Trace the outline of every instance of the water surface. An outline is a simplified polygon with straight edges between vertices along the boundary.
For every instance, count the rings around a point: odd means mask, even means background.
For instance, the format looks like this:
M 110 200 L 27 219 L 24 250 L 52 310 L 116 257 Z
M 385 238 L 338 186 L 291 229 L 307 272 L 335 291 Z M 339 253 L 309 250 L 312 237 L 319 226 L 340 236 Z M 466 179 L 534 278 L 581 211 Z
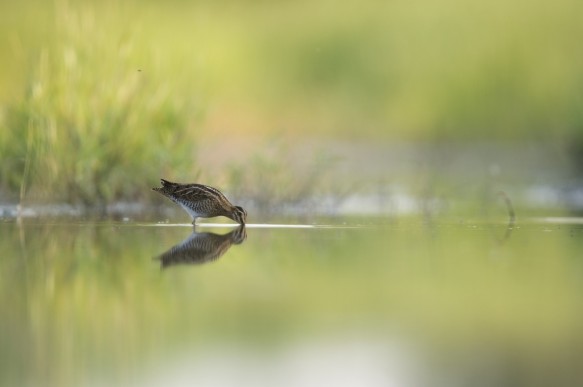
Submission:
M 579 365 L 583 357 L 583 225 L 575 218 L 517 220 L 516 224 L 438 219 L 428 223 L 414 217 L 402 218 L 333 219 L 313 225 L 291 218 L 274 225 L 257 224 L 246 227 L 207 225 L 165 224 L 155 222 L 27 219 L 0 222 L 0 299 L 4 316 L 0 320 L 0 385 L 58 386 L 101 385 L 230 386 L 336 386 L 569 385 L 583 381 Z

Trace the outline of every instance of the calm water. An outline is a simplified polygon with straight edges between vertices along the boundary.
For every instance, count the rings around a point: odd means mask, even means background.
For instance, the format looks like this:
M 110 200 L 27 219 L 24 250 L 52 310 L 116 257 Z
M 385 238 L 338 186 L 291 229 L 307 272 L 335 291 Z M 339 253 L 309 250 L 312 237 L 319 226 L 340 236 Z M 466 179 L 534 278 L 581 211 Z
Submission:
M 379 219 L 348 219 L 327 222 L 330 227 L 298 227 L 302 221 L 289 219 L 281 223 L 297 227 L 200 227 L 195 234 L 191 226 L 176 224 L 25 219 L 22 223 L 11 220 L 0 223 L 0 300 L 3 312 L 0 321 L 0 384 L 8 386 L 185 386 L 469 386 L 574 385 L 583 381 L 583 228 L 578 219 L 520 220 L 510 227 L 504 223 L 468 222 L 436 220 L 429 224 L 413 218 L 394 218 L 386 225 Z

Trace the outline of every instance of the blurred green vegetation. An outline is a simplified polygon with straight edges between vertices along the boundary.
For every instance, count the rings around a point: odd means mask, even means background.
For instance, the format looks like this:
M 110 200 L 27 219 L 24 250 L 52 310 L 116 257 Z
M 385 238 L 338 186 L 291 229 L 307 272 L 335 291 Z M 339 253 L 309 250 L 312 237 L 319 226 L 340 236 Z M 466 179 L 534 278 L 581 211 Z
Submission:
M 182 265 L 162 270 L 155 257 L 188 236 L 190 228 L 140 226 L 134 223 L 72 223 L 67 221 L 0 224 L 0 240 L 4 254 L 0 264 L 0 304 L 4 313 L 0 323 L 0 385 L 83 385 L 112 378 L 113 385 L 137 385 L 152 372 L 170 373 L 175 359 L 185 356 L 190 364 L 194 354 L 216 353 L 241 343 L 252 348 L 284 348 L 298 340 L 313 340 L 330 335 L 345 337 L 355 330 L 380 341 L 395 335 L 437 355 L 442 363 L 461 364 L 469 358 L 480 359 L 480 354 L 493 354 L 517 386 L 581 376 L 579 362 L 571 363 L 583 355 L 583 310 L 580 302 L 582 265 L 580 261 L 583 231 L 580 227 L 519 223 L 502 245 L 499 237 L 507 233 L 505 224 L 447 223 L 427 226 L 419 219 L 400 218 L 390 226 L 355 229 L 320 229 L 304 230 L 248 229 L 245 243 L 233 247 L 218 260 L 204 265 Z M 460 366 L 454 373 L 473 372 Z
M 238 2 L 226 0 L 201 2 L 109 1 L 0 1 L 0 158 L 0 189 L 11 195 L 47 197 L 92 204 L 116 200 L 142 198 L 144 181 L 155 181 L 160 175 L 187 176 L 205 167 L 197 166 L 196 151 L 207 135 L 257 137 L 282 129 L 307 137 L 429 141 L 534 140 L 568 145 L 577 157 L 583 147 L 583 51 L 581 47 L 583 4 L 575 0 L 515 2 L 497 1 L 352 1 Z
M 159 175 L 164 171 L 181 172 L 188 168 L 195 141 L 193 132 L 185 130 L 197 114 L 192 92 L 176 99 L 175 93 L 192 88 L 192 83 L 180 76 L 180 63 L 167 61 L 166 55 L 160 55 L 136 42 L 138 31 L 126 25 L 124 17 L 112 11 L 107 13 L 108 26 L 102 25 L 99 13 L 85 9 L 74 10 L 59 2 L 54 14 L 54 25 L 44 45 L 38 49 L 23 86 L 24 92 L 7 102 L 0 143 L 2 150 L 2 183 L 11 190 L 20 189 L 23 195 L 26 189 L 48 191 L 53 198 L 88 204 L 97 204 L 126 197 L 139 197 L 145 191 L 137 183 L 139 178 Z M 148 69 L 141 70 L 142 63 L 148 63 Z M 178 74 L 177 80 L 167 74 Z

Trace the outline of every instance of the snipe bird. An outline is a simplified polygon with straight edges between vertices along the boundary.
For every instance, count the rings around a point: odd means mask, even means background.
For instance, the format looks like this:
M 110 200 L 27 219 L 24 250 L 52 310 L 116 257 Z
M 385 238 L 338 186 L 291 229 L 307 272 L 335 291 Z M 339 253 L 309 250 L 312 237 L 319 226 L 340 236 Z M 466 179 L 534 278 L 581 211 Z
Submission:
M 165 196 L 182 207 L 193 219 L 193 224 L 196 223 L 197 218 L 210 218 L 218 216 L 224 216 L 229 218 L 242 225 L 245 224 L 247 213 L 242 207 L 233 205 L 220 191 L 212 187 L 201 184 L 187 184 L 175 183 L 162 179 L 161 180 L 162 187 L 152 188 L 155 191 Z

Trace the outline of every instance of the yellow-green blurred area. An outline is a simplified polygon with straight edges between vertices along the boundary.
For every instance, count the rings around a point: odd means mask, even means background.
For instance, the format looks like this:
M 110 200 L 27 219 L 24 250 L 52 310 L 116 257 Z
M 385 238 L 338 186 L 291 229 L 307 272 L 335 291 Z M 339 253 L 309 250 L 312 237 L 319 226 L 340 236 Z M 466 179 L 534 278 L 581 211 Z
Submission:
M 162 269 L 156 257 L 193 233 L 188 227 L 155 227 L 151 224 L 112 222 L 87 223 L 55 222 L 2 223 L 0 237 L 4 254 L 0 264 L 0 301 L 3 305 L 0 384 L 59 386 L 97 385 L 300 386 L 318 384 L 346 386 L 416 386 L 420 378 L 426 386 L 465 385 L 468 379 L 485 386 L 579 385 L 582 380 L 583 331 L 581 243 L 583 231 L 580 225 L 521 222 L 509 231 L 505 224 L 455 223 L 428 225 L 413 217 L 388 225 L 362 228 L 264 229 L 249 227 L 247 241 L 231 247 L 219 260 L 198 264 L 186 261 Z M 226 233 L 216 229 L 202 229 L 206 232 Z M 412 379 L 394 379 L 402 373 Z
M 23 94 L 44 49 L 52 64 L 49 77 L 71 72 L 77 64 L 83 72 L 77 87 L 104 84 L 116 89 L 114 76 L 128 77 L 141 70 L 142 82 L 150 82 L 147 92 L 168 88 L 175 103 L 194 99 L 210 120 L 202 128 L 222 124 L 234 131 L 264 131 L 283 126 L 299 131 L 413 138 L 429 138 L 444 136 L 518 138 L 535 135 L 542 137 L 572 134 L 582 127 L 580 115 L 583 54 L 578 41 L 583 32 L 578 16 L 583 10 L 580 3 L 572 0 L 519 2 L 446 0 L 442 1 L 346 1 L 245 2 L 227 1 L 191 2 L 94 2 L 90 1 L 6 2 L 2 5 L 3 101 L 13 102 Z M 193 111 L 188 111 L 185 120 L 193 120 Z M 89 101 L 77 101 L 88 109 Z
M 383 141 L 444 142 L 469 141 L 537 141 L 581 155 L 583 52 L 580 46 L 582 5 L 579 1 L 441 1 L 292 1 L 125 2 L 71 1 L 3 1 L 0 5 L 0 90 L 1 116 L 0 151 L 2 159 L 0 183 L 5 193 L 23 197 L 41 192 L 52 198 L 88 203 L 126 199 L 145 199 L 137 182 L 164 176 L 193 176 L 208 169 L 196 156 L 209 137 L 216 142 L 233 141 L 235 153 L 240 139 L 255 140 L 286 134 L 298 139 Z M 232 180 L 225 174 L 214 180 L 230 187 Z

